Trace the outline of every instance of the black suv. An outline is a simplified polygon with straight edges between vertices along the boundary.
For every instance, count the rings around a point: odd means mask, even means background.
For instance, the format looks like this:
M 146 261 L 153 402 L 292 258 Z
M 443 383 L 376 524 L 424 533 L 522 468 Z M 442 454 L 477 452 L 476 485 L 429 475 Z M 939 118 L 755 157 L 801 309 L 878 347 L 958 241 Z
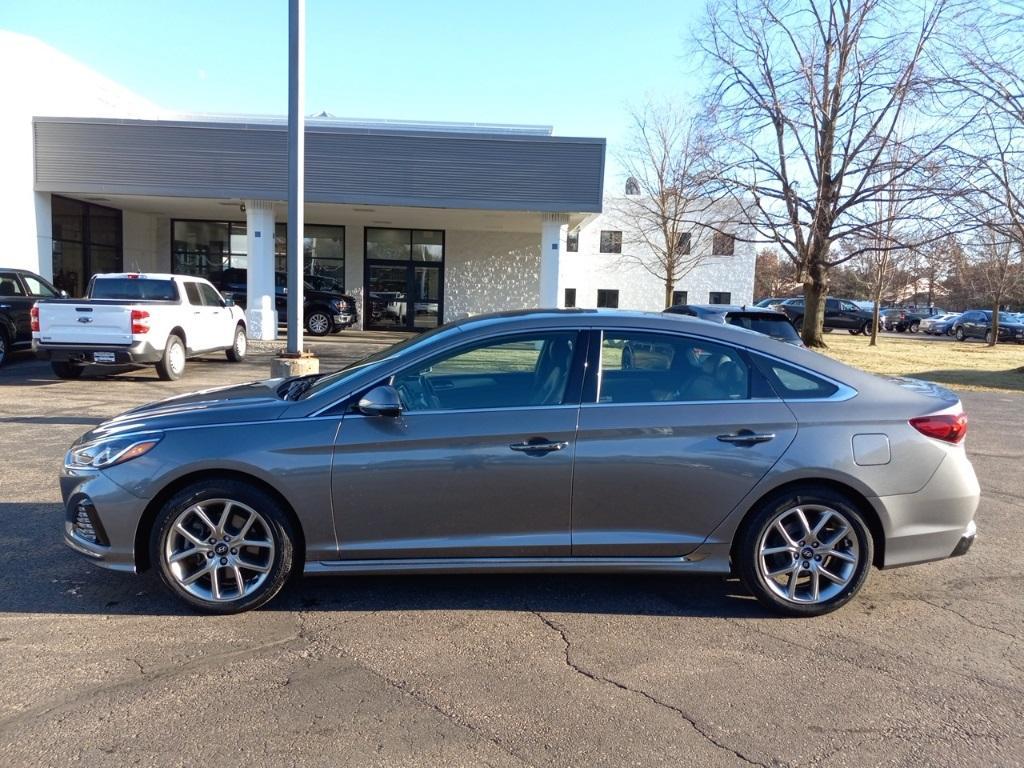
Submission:
M 0 267 L 0 366 L 4 363 L 11 352 L 31 347 L 31 326 L 30 311 L 37 299 L 67 296 L 66 292 L 59 291 L 50 283 L 35 273 L 19 269 L 11 269 Z
M 670 307 L 663 312 L 667 313 L 686 315 L 721 324 L 730 324 L 748 329 L 797 346 L 802 346 L 802 342 L 794 327 L 784 313 L 754 306 L 681 304 Z
M 873 315 L 871 311 L 862 309 L 851 301 L 829 297 L 826 300 L 823 328 L 827 330 L 846 329 L 852 334 L 870 334 Z M 798 300 L 790 300 L 774 307 L 785 313 L 795 328 L 799 330 L 802 326 L 804 314 L 804 302 L 802 298 Z
M 325 276 L 304 274 L 304 320 L 306 331 L 312 335 L 319 336 L 338 332 L 358 322 L 358 316 L 355 299 L 343 292 L 339 282 Z M 223 294 L 231 297 L 239 306 L 245 308 L 247 293 L 247 269 L 230 268 L 210 274 L 209 279 Z M 286 316 L 287 306 L 287 276 L 282 273 L 275 273 L 275 305 L 282 322 Z

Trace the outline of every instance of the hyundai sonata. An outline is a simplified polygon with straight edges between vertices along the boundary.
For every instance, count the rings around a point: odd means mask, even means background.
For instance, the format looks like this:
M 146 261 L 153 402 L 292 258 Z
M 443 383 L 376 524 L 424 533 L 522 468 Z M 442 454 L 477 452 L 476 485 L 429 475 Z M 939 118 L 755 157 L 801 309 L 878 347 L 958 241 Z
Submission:
M 86 433 L 68 452 L 61 478 L 67 544 L 103 567 L 127 571 L 155 568 L 171 592 L 200 610 L 225 613 L 258 607 L 273 598 L 291 575 L 453 572 L 598 571 L 738 574 L 757 600 L 782 613 L 808 616 L 834 610 L 857 594 L 872 567 L 887 568 L 962 555 L 974 540 L 979 486 L 962 444 L 968 425 L 957 396 L 929 383 L 880 379 L 817 354 L 744 329 L 675 315 L 575 310 L 537 311 L 482 316 L 444 326 L 332 374 L 256 382 L 180 396 L 131 410 Z

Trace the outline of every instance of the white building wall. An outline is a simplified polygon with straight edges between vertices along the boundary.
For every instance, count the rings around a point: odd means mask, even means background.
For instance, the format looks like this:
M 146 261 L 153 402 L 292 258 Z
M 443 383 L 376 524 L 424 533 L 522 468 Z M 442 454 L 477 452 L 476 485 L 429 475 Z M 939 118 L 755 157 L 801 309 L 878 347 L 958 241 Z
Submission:
M 629 259 L 628 254 L 640 247 L 632 243 L 626 225 L 615 212 L 615 200 L 605 200 L 605 212 L 595 217 L 579 230 L 578 252 L 564 254 L 560 271 L 560 286 L 576 289 L 576 307 L 596 308 L 598 289 L 619 290 L 619 308 L 652 311 L 664 310 L 665 289 L 663 280 L 653 275 L 637 262 Z M 733 304 L 752 303 L 756 252 L 753 244 L 736 241 L 733 256 L 710 256 L 712 236 L 709 231 L 706 236 L 694 237 L 695 247 L 705 249 L 706 257 L 699 266 L 676 282 L 675 290 L 687 290 L 687 302 L 699 304 L 708 303 L 710 292 L 729 292 Z M 623 254 L 600 254 L 600 234 L 602 230 L 623 231 Z M 560 304 L 565 303 L 562 293 Z
M 0 187 L 0 227 L 6 236 L 2 265 L 29 269 L 51 278 L 52 255 L 50 195 L 34 192 L 32 115 L 88 116 L 132 118 L 161 116 L 158 107 L 35 38 L 0 30 L 0 102 L 3 106 L 0 122 L 0 165 L 3 169 Z
M 447 230 L 445 237 L 444 295 L 444 323 L 480 313 L 536 307 L 538 303 L 540 284 L 540 233 L 500 232 Z
M 161 229 L 169 229 L 169 219 L 153 214 L 128 210 L 124 210 L 122 218 L 123 226 L 123 269 L 129 272 L 169 272 L 169 250 L 159 250 L 158 244 Z

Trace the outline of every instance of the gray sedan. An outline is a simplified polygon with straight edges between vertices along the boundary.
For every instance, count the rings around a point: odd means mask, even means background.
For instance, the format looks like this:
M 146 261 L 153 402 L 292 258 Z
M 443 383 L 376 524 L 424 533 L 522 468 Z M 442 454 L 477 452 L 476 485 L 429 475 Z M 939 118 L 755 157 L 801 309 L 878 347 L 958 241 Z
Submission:
M 609 571 L 738 574 L 756 598 L 779 613 L 808 616 L 836 609 L 857 594 L 873 565 L 884 569 L 966 553 L 974 538 L 979 487 L 962 443 L 968 425 L 956 395 L 924 382 L 885 380 L 744 329 L 674 315 L 575 310 L 537 311 L 483 316 L 441 327 L 332 374 L 263 381 L 177 397 L 135 409 L 92 429 L 69 449 L 61 476 L 67 544 L 99 565 L 129 572 L 155 567 L 172 593 L 201 610 L 225 613 L 255 608 L 273 598 L 292 573 L 343 574 L 526 571 Z

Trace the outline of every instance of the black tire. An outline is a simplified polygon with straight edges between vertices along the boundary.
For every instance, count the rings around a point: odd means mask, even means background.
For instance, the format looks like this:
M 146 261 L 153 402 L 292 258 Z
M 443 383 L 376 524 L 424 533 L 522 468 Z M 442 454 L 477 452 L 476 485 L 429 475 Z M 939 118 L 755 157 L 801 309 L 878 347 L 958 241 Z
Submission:
M 306 319 L 306 329 L 308 333 L 314 336 L 324 336 L 331 332 L 333 326 L 333 322 L 329 314 L 322 310 L 317 309 L 310 312 Z
M 0 326 L 0 366 L 3 366 L 9 356 L 10 348 L 10 343 L 8 339 L 6 331 Z
M 232 362 L 241 362 L 245 359 L 247 348 L 247 339 L 245 329 L 241 323 L 236 327 L 232 346 L 225 351 L 227 359 Z
M 289 516 L 276 498 L 259 487 L 234 479 L 207 478 L 184 488 L 169 498 L 155 518 L 150 537 L 150 562 L 154 563 L 165 585 L 173 595 L 199 611 L 220 614 L 234 614 L 260 607 L 275 597 L 287 582 L 296 563 L 294 548 L 297 538 Z M 266 534 L 273 539 L 274 549 L 265 578 L 251 593 L 242 597 L 216 602 L 191 593 L 179 582 L 165 556 L 169 536 L 177 536 L 173 524 L 187 509 L 198 502 L 217 500 L 229 500 L 257 511 L 266 521 Z M 204 563 L 203 554 L 196 553 L 197 563 Z M 204 576 L 196 583 L 200 585 L 209 577 Z
M 72 380 L 80 378 L 84 370 L 83 366 L 74 364 L 69 362 L 62 362 L 54 361 L 50 363 L 53 372 L 59 379 Z
M 912 333 L 917 333 L 920 328 L 920 321 L 913 321 L 909 326 L 909 331 Z
M 871 321 L 864 323 L 860 329 L 860 333 L 863 335 L 868 336 L 871 334 Z
M 955 328 L 954 336 L 956 340 L 961 342 L 965 341 L 966 336 L 962 326 Z
M 874 557 L 872 535 L 860 512 L 850 499 L 826 486 L 809 485 L 783 491 L 770 497 L 750 513 L 737 534 L 732 552 L 734 569 L 757 600 L 767 608 L 784 615 L 802 617 L 817 616 L 836 610 L 853 598 L 865 583 Z M 848 567 L 847 581 L 841 586 L 819 576 L 818 581 L 836 592 L 829 597 L 817 602 L 802 602 L 789 599 L 777 593 L 762 572 L 760 548 L 763 538 L 767 544 L 775 532 L 774 522 L 798 507 L 809 510 L 804 514 L 814 528 L 814 505 L 827 508 L 834 516 L 833 521 L 845 520 L 849 527 L 849 533 L 837 536 L 843 543 L 850 542 L 850 551 L 856 551 L 857 561 Z M 805 564 L 796 575 L 807 573 L 807 589 L 812 581 L 806 564 L 813 568 L 844 569 L 843 561 L 826 555 L 819 565 L 812 561 L 817 558 L 811 545 L 820 543 L 807 538 L 796 543 L 811 554 L 803 561 L 804 554 L 794 555 L 793 567 Z M 790 554 L 782 553 L 770 557 L 782 557 L 783 566 Z M 782 587 L 773 581 L 778 590 Z
M 180 337 L 172 334 L 168 338 L 162 358 L 155 365 L 160 380 L 170 381 L 180 379 L 184 373 L 186 367 L 185 354 L 185 347 Z

